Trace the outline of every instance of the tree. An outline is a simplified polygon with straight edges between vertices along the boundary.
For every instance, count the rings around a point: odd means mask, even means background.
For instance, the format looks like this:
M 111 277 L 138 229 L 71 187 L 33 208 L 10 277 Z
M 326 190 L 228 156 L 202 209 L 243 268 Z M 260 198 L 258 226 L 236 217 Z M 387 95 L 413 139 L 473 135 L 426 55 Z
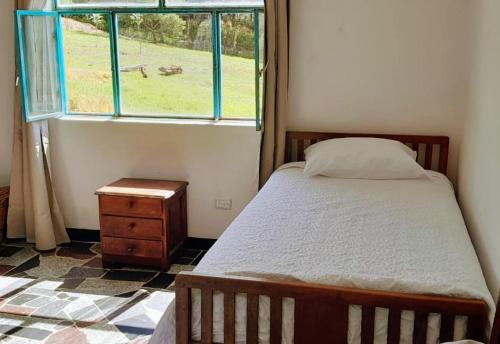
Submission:
M 144 31 L 148 40 L 155 42 L 173 44 L 171 45 L 176 45 L 183 35 L 186 25 L 185 21 L 176 14 L 144 14 L 140 23 L 140 30 Z

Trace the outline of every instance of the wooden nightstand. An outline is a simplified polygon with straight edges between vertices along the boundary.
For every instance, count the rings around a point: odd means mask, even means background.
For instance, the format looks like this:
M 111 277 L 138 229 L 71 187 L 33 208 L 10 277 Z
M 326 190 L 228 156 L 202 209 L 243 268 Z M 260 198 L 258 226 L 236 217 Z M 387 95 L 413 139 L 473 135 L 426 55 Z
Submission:
M 187 217 L 186 194 L 187 182 L 177 181 L 134 179 L 124 178 L 99 189 L 95 192 L 99 197 L 100 227 L 100 235 L 102 247 L 102 258 L 104 266 L 114 262 L 119 262 L 132 264 L 160 266 L 164 270 L 168 269 L 174 256 L 181 250 L 187 240 Z

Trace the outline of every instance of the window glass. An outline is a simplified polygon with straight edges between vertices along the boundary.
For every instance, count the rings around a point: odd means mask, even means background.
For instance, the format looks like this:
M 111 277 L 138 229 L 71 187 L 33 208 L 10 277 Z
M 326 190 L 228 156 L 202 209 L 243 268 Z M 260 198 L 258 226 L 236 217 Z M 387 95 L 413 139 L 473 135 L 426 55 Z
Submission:
M 225 7 L 229 6 L 240 7 L 264 7 L 264 0 L 165 0 L 165 4 L 168 8 L 168 6 L 178 6 L 201 7 Z
M 56 30 L 57 24 L 55 16 L 37 16 L 21 15 L 20 27 L 22 36 L 21 40 L 23 45 L 21 55 L 22 58 L 23 76 L 24 111 L 26 120 L 31 121 L 50 114 L 59 113 L 63 112 L 61 97 L 61 88 L 59 74 L 59 66 L 57 56 L 57 34 Z
M 58 7 L 84 8 L 86 7 L 89 8 L 114 7 L 155 7 L 159 6 L 159 0 L 57 0 Z
M 125 114 L 155 116 L 213 117 L 213 66 L 212 43 L 212 22 L 210 14 L 118 14 L 119 34 L 119 55 L 122 102 L 122 111 Z
M 256 88 L 255 41 L 254 28 L 255 22 L 253 13 L 232 13 L 221 15 L 222 35 L 222 74 L 223 118 L 243 118 L 254 119 L 256 115 Z
M 113 86 L 108 21 L 108 15 L 90 14 L 88 15 L 79 15 L 63 16 L 62 20 L 63 32 L 66 84 L 68 108 L 69 113 L 114 113 Z

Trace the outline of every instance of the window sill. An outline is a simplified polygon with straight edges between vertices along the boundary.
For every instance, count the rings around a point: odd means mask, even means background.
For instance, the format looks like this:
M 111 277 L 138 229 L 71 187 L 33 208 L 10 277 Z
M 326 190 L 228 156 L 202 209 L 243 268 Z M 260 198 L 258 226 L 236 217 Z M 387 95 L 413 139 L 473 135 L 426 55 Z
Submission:
M 164 118 L 140 117 L 117 117 L 101 115 L 64 115 L 66 116 L 59 117 L 58 120 L 65 121 L 88 122 L 136 123 L 141 124 L 161 124 L 184 125 L 209 126 L 248 127 L 255 129 L 255 121 L 249 120 L 224 120 L 202 119 L 192 119 L 184 118 L 186 119 Z

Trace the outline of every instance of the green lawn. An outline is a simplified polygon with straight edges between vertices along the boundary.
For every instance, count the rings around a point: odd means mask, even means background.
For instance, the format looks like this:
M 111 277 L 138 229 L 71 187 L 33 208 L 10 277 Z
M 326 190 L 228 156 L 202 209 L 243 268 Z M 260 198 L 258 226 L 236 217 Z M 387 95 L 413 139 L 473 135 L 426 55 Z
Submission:
M 213 113 L 213 66 L 211 53 L 137 41 L 127 38 L 119 38 L 120 67 L 143 64 L 147 65 L 148 78 L 143 78 L 140 72 L 121 73 L 122 99 L 123 112 L 133 114 L 145 114 L 154 116 L 171 115 L 206 115 L 211 117 Z M 108 36 L 64 30 L 64 42 L 69 110 L 73 112 L 109 113 L 113 112 L 112 79 Z M 255 70 L 254 60 L 224 55 L 222 60 L 223 66 L 223 117 L 255 117 Z M 179 65 L 184 69 L 182 74 L 167 76 L 161 76 L 157 68 Z

